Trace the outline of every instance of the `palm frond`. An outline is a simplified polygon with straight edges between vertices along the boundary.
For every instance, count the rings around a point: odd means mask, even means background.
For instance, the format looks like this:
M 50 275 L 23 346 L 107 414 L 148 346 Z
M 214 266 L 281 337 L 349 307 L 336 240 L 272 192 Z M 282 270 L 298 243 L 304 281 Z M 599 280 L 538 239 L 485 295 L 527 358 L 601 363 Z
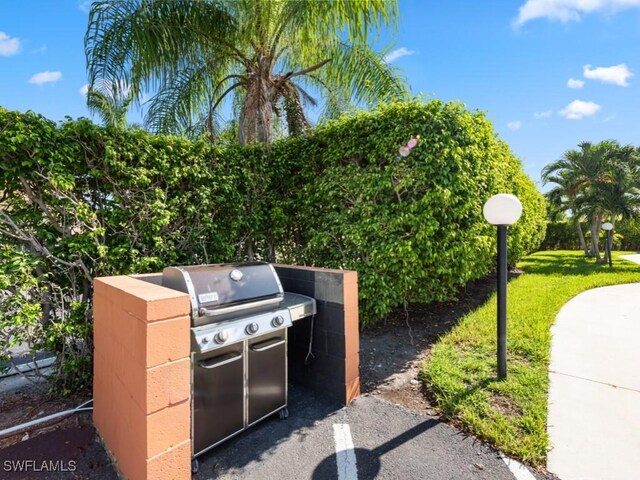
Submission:
M 203 57 L 212 56 L 221 59 L 231 56 L 233 47 L 229 45 L 235 37 L 235 22 L 220 2 L 196 2 L 185 0 L 118 0 L 94 2 L 91 9 L 85 40 L 85 51 L 87 59 L 87 71 L 90 85 L 100 78 L 118 81 L 131 86 L 138 97 L 140 90 L 152 91 L 166 84 L 169 79 L 178 75 L 185 68 L 200 63 Z
M 133 92 L 130 87 L 103 79 L 101 79 L 93 85 L 89 86 L 87 93 L 87 105 L 90 113 L 99 115 L 102 121 L 105 125 L 120 128 L 126 127 L 127 123 L 126 117 L 134 96 Z
M 195 123 L 203 120 L 211 125 L 218 107 L 228 93 L 232 93 L 239 125 L 239 139 L 246 141 L 271 141 L 275 119 L 280 115 L 298 119 L 301 126 L 305 126 L 306 118 L 303 107 L 316 105 L 315 94 L 320 91 L 325 101 L 325 112 L 334 115 L 354 104 L 372 106 L 379 102 L 408 97 L 408 88 L 397 68 L 383 60 L 388 47 L 376 52 L 371 46 L 371 37 L 382 27 L 397 27 L 398 0 L 335 0 L 328 2 L 303 0 L 99 0 L 92 5 L 85 40 L 89 84 L 94 85 L 103 80 L 129 87 L 135 102 L 141 103 L 145 91 L 153 94 L 145 121 L 152 129 L 170 132 L 195 131 Z

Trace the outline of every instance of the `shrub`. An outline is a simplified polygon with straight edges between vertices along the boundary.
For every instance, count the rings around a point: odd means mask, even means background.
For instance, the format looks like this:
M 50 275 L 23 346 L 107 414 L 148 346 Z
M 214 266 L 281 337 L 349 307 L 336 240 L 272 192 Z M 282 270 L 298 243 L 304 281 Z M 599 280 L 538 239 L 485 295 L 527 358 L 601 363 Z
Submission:
M 558 222 L 547 222 L 546 235 L 543 242 L 542 241 L 541 249 L 548 250 L 575 250 L 580 248 L 578 237 L 577 228 L 573 222 L 565 221 Z M 584 231 L 590 229 L 583 227 L 583 232 L 586 234 L 590 232 L 584 232 Z
M 544 235 L 545 202 L 506 145 L 498 139 L 483 114 L 466 111 L 461 105 L 434 101 L 390 104 L 375 111 L 346 116 L 314 130 L 309 136 L 284 140 L 270 146 L 216 147 L 204 141 L 191 142 L 183 138 L 149 134 L 141 130 L 115 130 L 96 126 L 86 119 L 68 120 L 59 125 L 33 113 L 0 111 L 0 202 L 0 238 L 7 247 L 0 258 L 1 268 L 24 261 L 24 288 L 3 288 L 2 307 L 14 318 L 38 319 L 41 335 L 52 339 L 46 347 L 67 352 L 70 368 L 60 367 L 64 388 L 83 383 L 88 376 L 75 371 L 89 368 L 78 360 L 91 348 L 91 280 L 97 276 L 156 271 L 170 264 L 208 263 L 256 258 L 358 270 L 363 324 L 371 324 L 403 302 L 451 299 L 466 282 L 486 274 L 492 268 L 495 251 L 495 229 L 485 223 L 481 211 L 484 201 L 495 192 L 512 192 L 520 197 L 524 206 L 523 218 L 511 228 L 509 243 L 511 262 L 537 247 Z M 419 142 L 406 158 L 398 154 L 399 147 L 419 135 Z M 0 338 L 0 355 L 4 354 L 13 337 Z M 5 303 L 22 295 L 24 303 Z
M 311 137 L 274 145 L 274 154 L 300 170 L 296 185 L 289 196 L 287 217 L 295 220 L 296 229 L 287 236 L 296 239 L 287 258 L 311 264 L 357 270 L 360 284 L 361 318 L 364 324 L 373 323 L 396 306 L 408 301 L 450 300 L 464 283 L 487 274 L 494 264 L 496 229 L 487 224 L 482 215 L 483 202 L 491 195 L 500 192 L 515 193 L 525 205 L 522 219 L 512 227 L 509 238 L 510 260 L 514 262 L 537 247 L 545 236 L 545 202 L 506 145 L 497 139 L 490 123 L 483 114 L 466 111 L 461 105 L 433 101 L 426 104 L 414 102 L 394 104 L 376 110 L 342 118 L 316 130 Z M 419 134 L 420 140 L 406 159 L 398 154 L 398 147 Z
M 4 273 L 0 306 L 5 323 L 21 324 L 26 328 L 20 331 L 0 329 L 0 360 L 9 356 L 8 348 L 19 341 L 27 341 L 31 350 L 50 349 L 58 354 L 60 363 L 55 385 L 65 392 L 87 385 L 90 370 L 91 320 L 92 279 L 98 276 L 155 271 L 167 264 L 214 262 L 236 257 L 234 241 L 241 236 L 244 200 L 237 188 L 242 172 L 216 161 L 218 151 L 206 142 L 190 142 L 176 137 L 154 136 L 140 130 L 120 131 L 101 128 L 86 120 L 66 121 L 59 126 L 30 111 L 24 114 L 0 110 L 0 191 L 3 195 L 0 212 L 0 234 L 3 245 L 0 268 Z M 13 266 L 25 264 L 18 272 Z
M 575 250 L 580 249 L 576 228 L 573 223 L 566 221 L 559 222 L 548 222 L 546 231 L 546 235 L 540 249 L 551 250 Z M 613 247 L 622 250 L 636 251 L 640 250 L 640 221 L 633 219 L 625 219 L 615 223 L 613 242 Z M 606 234 L 601 230 L 599 237 L 599 241 L 602 249 L 605 249 Z M 583 231 L 587 244 L 589 244 L 591 235 L 590 230 L 583 225 Z
M 640 220 L 634 219 L 619 221 L 615 226 L 614 245 L 624 250 L 640 251 Z

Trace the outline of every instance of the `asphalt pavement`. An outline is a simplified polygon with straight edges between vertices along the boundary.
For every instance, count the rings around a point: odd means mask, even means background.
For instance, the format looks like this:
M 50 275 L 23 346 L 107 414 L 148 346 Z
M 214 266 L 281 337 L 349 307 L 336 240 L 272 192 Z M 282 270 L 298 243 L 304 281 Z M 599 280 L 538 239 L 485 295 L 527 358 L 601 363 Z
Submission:
M 363 396 L 347 407 L 342 407 L 295 385 L 289 391 L 289 419 L 281 420 L 276 416 L 266 420 L 200 457 L 200 470 L 193 478 L 204 479 L 298 480 L 302 479 L 325 480 L 398 480 L 467 480 L 513 480 L 514 476 L 495 450 L 433 417 L 422 415 L 371 396 Z M 341 435 L 348 431 L 347 452 Z
M 301 387 L 289 385 L 289 417 L 283 421 L 274 415 L 199 457 L 201 467 L 193 479 L 292 480 L 400 480 L 483 480 L 534 480 L 529 471 L 511 462 L 515 477 L 495 450 L 433 417 L 422 415 L 371 396 L 363 396 L 345 408 Z M 6 468 L 6 460 L 55 460 L 74 467 L 73 471 L 60 471 L 55 475 L 45 472 L 22 474 L 16 471 L 14 476 L 0 473 L 0 478 L 41 479 L 116 479 L 117 475 L 97 437 L 88 417 L 79 416 L 63 427 L 44 433 L 0 450 L 0 464 Z

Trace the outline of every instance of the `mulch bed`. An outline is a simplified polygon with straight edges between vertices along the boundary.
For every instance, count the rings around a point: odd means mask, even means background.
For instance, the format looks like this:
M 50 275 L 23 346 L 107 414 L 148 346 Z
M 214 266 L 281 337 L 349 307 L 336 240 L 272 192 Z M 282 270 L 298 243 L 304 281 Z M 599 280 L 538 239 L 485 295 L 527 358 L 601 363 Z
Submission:
M 106 452 L 98 440 L 97 435 L 91 421 L 90 412 L 81 412 L 0 438 L 0 479 L 75 480 L 117 480 L 118 476 L 111 464 Z M 0 430 L 58 412 L 74 408 L 86 400 L 88 395 L 78 395 L 66 398 L 48 396 L 45 383 L 38 385 L 29 385 L 16 391 L 0 394 Z
M 460 292 L 458 301 L 444 303 L 410 304 L 406 311 L 402 308 L 396 309 L 384 320 L 374 327 L 360 333 L 360 372 L 362 393 L 374 395 L 396 404 L 432 415 L 436 414 L 426 395 L 418 378 L 419 367 L 429 355 L 438 338 L 451 330 L 463 316 L 481 306 L 496 288 L 495 276 L 489 276 L 470 283 Z M 517 276 L 520 272 L 514 271 L 510 276 Z
M 103 447 L 97 440 L 95 429 L 87 419 L 83 420 L 79 417 L 58 425 L 55 429 L 32 437 L 19 443 L 0 449 L 0 477 L 7 480 L 11 479 L 84 480 L 119 480 Z

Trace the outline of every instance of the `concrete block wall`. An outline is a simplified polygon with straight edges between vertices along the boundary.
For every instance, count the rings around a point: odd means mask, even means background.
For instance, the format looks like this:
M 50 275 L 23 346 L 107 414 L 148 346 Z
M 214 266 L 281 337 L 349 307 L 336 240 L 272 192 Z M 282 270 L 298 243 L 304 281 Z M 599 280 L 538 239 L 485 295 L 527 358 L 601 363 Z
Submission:
M 94 281 L 94 423 L 106 447 L 115 459 L 121 475 L 128 479 L 191 479 L 190 402 L 190 306 L 187 294 L 165 288 L 152 283 L 154 278 L 119 276 L 99 278 Z
M 274 265 L 285 291 L 307 295 L 315 298 L 317 303 L 317 314 L 313 321 L 309 318 L 296 321 L 289 330 L 288 337 L 289 375 L 290 379 L 340 403 L 347 404 L 360 395 L 359 364 L 359 337 L 357 272 L 298 266 Z M 312 356 L 307 359 L 313 326 Z

